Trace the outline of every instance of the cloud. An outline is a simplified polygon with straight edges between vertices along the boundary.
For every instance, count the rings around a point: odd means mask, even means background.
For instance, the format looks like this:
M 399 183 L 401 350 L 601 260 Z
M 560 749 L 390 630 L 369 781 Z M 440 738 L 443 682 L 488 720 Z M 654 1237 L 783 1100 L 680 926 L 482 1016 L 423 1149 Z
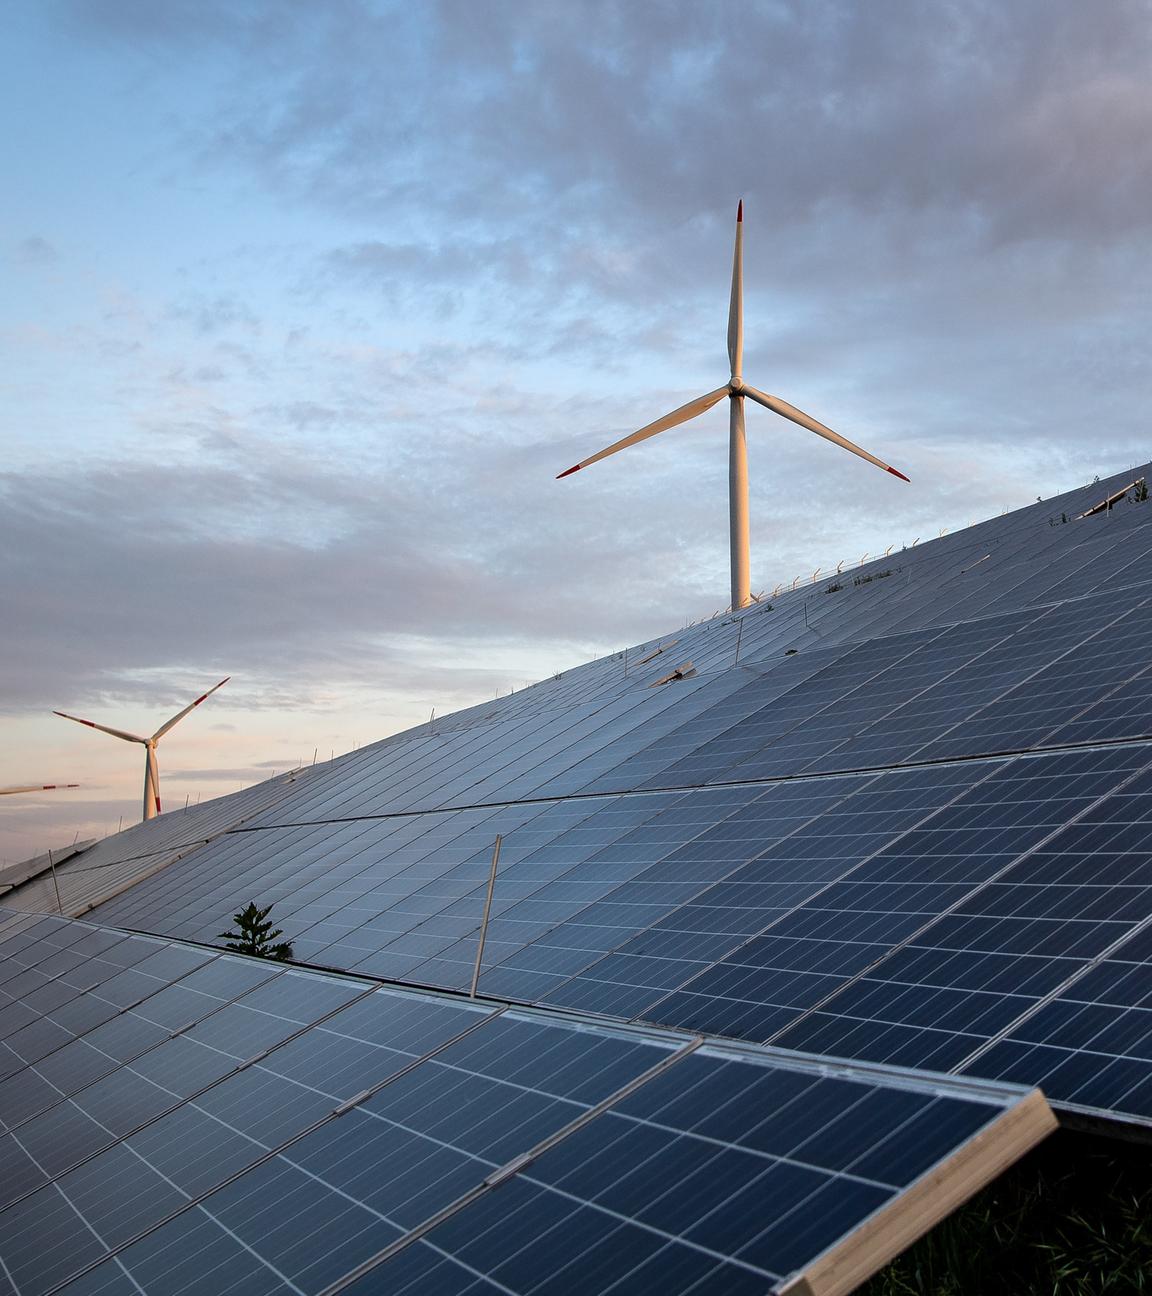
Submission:
M 201 294 L 195 294 L 173 305 L 170 309 L 172 317 L 190 321 L 201 334 L 210 334 L 236 329 L 251 334 L 258 334 L 261 327 L 258 317 L 248 304 L 231 295 L 205 296 Z
M 1029 0 L 910 6 L 893 0 L 541 5 L 509 0 L 299 5 L 277 0 L 57 0 L 45 48 L 107 78 L 132 125 L 104 145 L 120 179 L 52 136 L 42 151 L 76 174 L 74 225 L 45 188 L 25 227 L 45 232 L 12 246 L 27 293 L 0 318 L 17 383 L 6 413 L 20 436 L 0 478 L 5 638 L 1 704 L 9 714 L 114 702 L 177 709 L 190 689 L 232 672 L 229 704 L 252 720 L 353 709 L 370 718 L 449 709 L 707 613 L 727 600 L 726 423 L 723 409 L 560 484 L 556 472 L 727 377 L 724 336 L 734 203 L 746 199 L 746 376 L 893 462 L 914 478 L 907 488 L 761 410 L 749 410 L 754 580 L 760 587 L 986 515 L 1145 459 L 1152 314 L 1152 99 L 1146 91 L 1152 32 L 1137 0 Z M 203 751 L 195 768 L 239 773 L 248 756 Z
M 682 2 L 650 8 L 596 2 L 573 9 L 455 0 L 409 12 L 399 5 L 342 4 L 318 10 L 271 5 L 246 7 L 246 29 L 272 38 L 264 59 L 239 62 L 229 119 L 215 128 L 218 154 L 260 168 L 266 179 L 311 200 L 379 211 L 385 205 L 442 213 L 445 197 L 467 228 L 488 213 L 509 230 L 603 229 L 610 213 L 680 225 L 715 211 L 716 198 L 740 183 L 773 227 L 820 220 L 843 206 L 882 217 L 921 214 L 953 234 L 984 242 L 1053 236 L 1148 227 L 1151 138 L 1145 71 L 1152 40 L 1139 3 L 1117 0 L 1087 9 L 1068 0 L 1026 0 L 1009 8 L 984 0 L 912 9 L 889 0 L 863 8 L 846 0 L 741 5 L 740 12 Z
M 266 770 L 258 766 L 201 768 L 174 768 L 165 770 L 165 778 L 172 780 L 182 780 L 192 782 L 215 782 L 226 781 L 248 783 L 263 780 L 269 776 Z M 279 768 L 283 768 L 285 763 L 281 762 Z
M 39 236 L 32 236 L 21 240 L 17 246 L 17 259 L 25 265 L 48 265 L 56 263 L 59 259 L 59 254 L 57 250 L 50 242 Z

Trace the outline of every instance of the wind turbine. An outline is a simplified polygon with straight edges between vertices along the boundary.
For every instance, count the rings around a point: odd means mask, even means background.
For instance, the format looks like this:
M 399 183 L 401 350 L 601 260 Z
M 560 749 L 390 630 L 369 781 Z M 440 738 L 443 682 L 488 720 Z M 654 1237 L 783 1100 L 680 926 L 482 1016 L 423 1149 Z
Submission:
M 159 740 L 190 712 L 196 708 L 231 678 L 226 677 L 166 722 L 149 738 L 103 725 L 58 711 L 52 713 L 124 740 L 145 745 L 146 751 L 143 798 L 143 819 L 148 820 L 162 812 L 159 791 L 159 776 L 156 749 Z
M 749 568 L 749 509 L 744 407 L 745 397 L 847 450 L 906 482 L 907 476 L 776 396 L 768 395 L 746 384 L 742 378 L 743 336 L 742 267 L 742 200 L 737 213 L 728 330 L 728 350 L 731 374 L 728 384 L 680 407 L 559 474 L 557 480 L 704 413 L 727 396 L 730 403 L 729 492 L 731 565 L 731 608 L 743 608 L 751 602 Z

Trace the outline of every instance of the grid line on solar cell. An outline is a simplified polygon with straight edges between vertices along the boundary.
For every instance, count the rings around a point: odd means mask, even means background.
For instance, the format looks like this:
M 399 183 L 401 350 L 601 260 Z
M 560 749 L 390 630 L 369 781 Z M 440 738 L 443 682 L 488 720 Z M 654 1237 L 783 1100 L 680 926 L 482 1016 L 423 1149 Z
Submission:
M 773 1038 L 776 1045 L 869 1056 L 874 1060 L 953 1069 L 984 1042 L 1014 1022 L 1031 1018 L 1032 1005 L 1072 977 L 1089 979 L 1095 966 L 1146 922 L 1152 910 L 1152 861 L 1146 848 L 1101 858 L 1094 851 L 1132 817 L 1132 806 L 1142 808 L 1145 821 L 1152 781 L 1143 762 L 1075 815 L 1078 822 L 1058 824 L 1042 844 L 1015 857 L 1008 875 L 987 881 L 953 918 L 934 919 L 907 949 L 887 954 L 858 986 L 832 995 L 819 1013 L 789 1024 Z M 1078 1102 L 1111 1109 L 1113 1120 L 1140 1121 L 1152 1116 L 1152 1074 L 1141 1068 L 1148 1093 L 1138 1102 Z M 1060 885 L 1060 876 L 1087 878 L 1073 887 Z M 1046 763 L 1048 758 L 1032 757 L 1027 763 Z
M 44 1290 L 43 1296 L 63 1288 L 99 1264 L 127 1250 L 188 1212 L 203 1205 L 212 1198 L 275 1160 L 323 1186 L 326 1190 L 389 1223 L 387 1216 L 314 1173 L 306 1165 L 283 1155 L 287 1151 L 331 1127 L 348 1112 L 360 1109 L 379 1093 L 409 1077 L 412 1072 L 429 1064 L 437 1064 L 439 1055 L 457 1045 L 467 1042 L 467 1037 L 502 1017 L 505 1009 L 501 1007 L 480 1017 L 471 1025 L 417 1059 L 401 1071 L 386 1077 L 367 1095 L 358 1095 L 356 1107 L 342 1105 L 236 1172 L 215 1183 L 203 1192 L 192 1196 L 146 1228 L 122 1240 L 106 1253 L 92 1258 L 62 1281 Z M 627 1028 L 598 1027 L 591 1031 L 570 1021 L 562 1024 L 562 1035 L 568 1032 L 589 1034 L 594 1038 L 630 1041 L 634 1047 L 640 1043 L 656 1046 L 662 1052 L 675 1051 L 675 1045 L 665 1041 L 663 1036 L 652 1032 L 636 1032 Z M 500 1164 L 469 1153 L 470 1158 L 485 1166 L 485 1174 L 497 1171 Z M 447 1148 L 454 1146 L 424 1131 L 412 1131 L 421 1137 Z M 538 1024 L 544 1021 L 552 1031 L 557 1028 L 537 1014 L 520 1020 Z M 567 1106 L 588 1107 L 588 1101 L 564 1099 Z M 525 1095 L 534 1091 L 532 1086 L 516 1084 L 516 1088 Z M 375 1121 L 380 1118 L 366 1110 L 365 1120 Z M 384 1117 L 388 1125 L 399 1127 L 391 1117 Z M 475 1074 L 464 1069 L 461 1074 L 469 1077 Z M 537 1090 L 543 1097 L 547 1090 Z M 647 1068 L 655 1072 L 662 1068 Z
M 912 751 L 923 744 L 917 741 L 918 729 L 909 723 L 921 717 L 920 725 L 939 733 L 941 704 L 947 702 L 944 720 L 957 711 L 956 722 L 1015 686 L 1018 669 L 1013 669 L 1004 688 L 998 687 L 997 665 L 1003 674 L 1005 654 L 1011 653 L 1014 668 L 1019 660 L 1019 646 L 1035 629 L 1037 616 L 1026 619 L 1013 618 L 1006 627 L 996 617 L 988 622 L 996 636 L 991 643 L 978 643 L 976 653 L 963 651 L 963 636 L 981 629 L 981 622 L 966 623 L 954 628 L 961 640 L 953 669 L 931 673 L 922 686 L 877 719 L 848 736 L 829 751 L 811 762 L 804 768 L 836 768 L 848 765 L 892 765 L 910 760 Z M 869 746 L 869 737 L 885 739 L 877 757 Z M 939 641 L 942 647 L 952 647 L 946 635 Z M 990 755 L 986 747 L 979 750 Z
M 754 848 L 750 856 L 741 855 L 727 868 L 714 875 L 693 883 L 696 889 L 688 899 L 681 902 L 669 902 L 662 915 L 652 921 L 660 921 L 679 910 L 713 886 L 720 885 L 772 849 L 777 849 L 850 801 L 852 797 L 871 786 L 873 780 L 868 778 L 854 786 L 845 786 L 842 792 L 834 793 L 831 801 L 806 813 L 801 811 L 801 821 L 780 836 L 765 840 L 759 850 Z M 682 850 L 712 835 L 726 822 L 738 821 L 746 807 L 736 807 L 726 821 L 706 823 L 699 833 L 676 849 Z M 561 990 L 605 957 L 610 957 L 637 934 L 635 929 L 627 929 L 623 939 L 604 953 L 597 952 L 597 958 L 590 960 L 583 970 L 566 979 L 556 989 Z M 670 855 L 647 864 L 647 870 L 657 870 L 667 866 Z M 776 802 L 769 802 L 769 811 L 773 808 Z
M 494 1170 L 473 1188 L 439 1210 L 384 1249 L 362 1262 L 335 1283 L 324 1289 L 320 1296 L 333 1296 L 413 1243 L 418 1241 L 442 1223 L 450 1219 L 492 1189 L 498 1187 L 572 1134 L 586 1126 L 651 1080 L 662 1074 L 702 1045 L 703 1037 L 697 1036 L 683 1040 L 681 1047 L 669 1053 L 648 1069 L 535 1145 Z
M 1080 821 L 1112 796 L 1120 793 L 1140 776 L 1142 769 L 1136 769 L 1116 786 L 1102 793 L 1095 799 L 1027 849 L 1012 858 L 988 878 L 979 883 L 932 917 L 928 921 L 896 943 L 880 958 L 848 979 L 844 984 L 800 1015 L 796 1020 L 771 1038 L 776 1039 L 805 1018 L 819 1011 L 846 989 L 870 974 L 897 952 L 913 944 L 933 925 L 972 902 L 980 894 L 1023 861 L 1041 851 L 1071 825 Z
M 138 1012 L 152 999 L 163 994 L 192 975 L 211 960 L 206 958 L 203 964 L 189 968 L 184 974 L 117 1008 L 113 1013 L 41 1056 L 33 1063 L 29 1064 L 29 1070 L 37 1075 L 44 1064 L 53 1069 L 65 1050 L 77 1045 L 92 1045 L 89 1036 L 97 1035 L 119 1019 L 136 1014 L 144 1023 L 149 1020 Z M 92 1046 L 96 1054 L 106 1057 L 112 1065 L 105 1069 L 110 1070 L 121 1064 L 120 1060 L 97 1045 Z M 155 1023 L 147 1022 L 154 1029 L 160 1029 L 166 1038 L 169 1032 Z M 59 1092 L 58 1086 L 48 1078 L 47 1083 Z
M 878 846 L 874 850 L 848 869 L 825 882 L 800 904 L 807 906 L 855 872 L 862 869 L 884 851 L 891 849 L 914 832 L 921 830 L 935 818 L 989 779 L 993 778 L 1004 767 L 999 763 L 974 784 L 959 784 L 954 796 Z M 731 951 L 727 957 L 733 957 L 743 948 L 767 933 L 802 906 L 796 905 L 764 927 L 753 933 Z M 693 978 L 676 988 L 675 992 L 689 991 Z M 647 1011 L 657 1011 L 660 1001 L 656 1001 Z M 822 815 L 812 822 L 818 822 L 823 819 Z
M 194 1208 L 200 1207 L 211 1196 L 275 1159 L 305 1138 L 342 1117 L 352 1107 L 341 1103 L 262 1154 L 219 1178 L 198 1193 L 189 1193 L 126 1142 L 133 1135 L 125 1135 L 114 1144 L 101 1150 L 96 1156 L 102 1156 L 122 1146 L 127 1148 L 145 1168 L 162 1179 L 184 1200 L 142 1229 L 112 1245 L 106 1244 L 84 1215 L 61 1190 L 55 1181 L 45 1187 L 54 1189 L 104 1246 L 104 1252 L 89 1259 L 63 1278 L 44 1290 L 44 1295 L 63 1289 L 98 1265 L 136 1244 Z M 367 1091 L 357 1096 L 358 1103 L 365 1101 L 390 1085 L 404 1079 L 414 1070 L 503 1013 L 505 1008 L 499 1007 L 488 1013 L 478 1013 L 470 1024 L 394 1073 L 387 1075 Z M 337 1012 L 353 1007 L 380 991 L 372 986 L 367 992 L 344 1004 Z M 215 1117 L 235 1135 L 244 1138 L 245 1130 Z M 225 1084 L 236 1073 L 231 1073 L 209 1087 L 209 1091 Z M 296 1166 L 301 1173 L 312 1175 L 305 1167 Z M 293 1039 L 312 1029 L 313 1023 Z M 79 1167 L 74 1167 L 66 1173 L 72 1174 Z M 184 1106 L 194 1100 L 185 1100 Z
M 958 730 L 978 722 L 981 716 L 1003 703 L 1032 683 L 1038 682 L 1061 663 L 1089 644 L 1098 640 L 1109 646 L 1113 640 L 1115 627 L 1134 617 L 1139 609 L 1148 606 L 1148 600 L 1143 600 L 1133 609 L 1123 609 L 1110 621 L 1100 626 L 1082 640 L 1075 642 L 1063 652 L 1041 663 L 1030 673 L 978 708 L 970 715 L 939 731 L 930 742 L 922 745 L 908 758 L 913 760 L 918 752 L 927 752 L 948 742 L 949 736 Z M 1098 699 L 1093 699 L 1068 719 L 1056 725 L 1050 725 L 1038 740 L 1028 745 L 1033 749 L 1045 746 L 1045 738 L 1058 732 L 1063 723 L 1070 723 L 1097 704 Z M 1054 709 L 1051 699 L 1046 697 L 1047 710 Z M 1018 741 L 1013 745 L 1023 750 L 1024 745 Z M 1144 673 L 1148 668 L 1144 666 L 1138 674 Z M 1126 682 L 1127 676 L 1116 687 Z
M 914 700 L 931 692 L 1019 633 L 1021 628 L 1017 619 L 1004 626 L 993 625 L 994 642 L 974 655 L 962 642 L 957 653 L 953 640 L 971 632 L 971 623 L 945 627 L 925 638 L 925 631 L 913 636 L 911 642 L 900 643 L 907 635 L 866 641 L 855 652 L 878 654 L 876 669 L 845 692 L 839 692 L 814 710 L 806 709 L 763 750 L 729 766 L 726 772 L 733 775 L 745 764 L 755 767 L 757 761 L 772 760 L 779 764 L 782 751 L 796 745 L 788 742 L 789 735 L 799 735 L 802 739 L 821 728 L 821 717 L 830 716 L 834 722 L 832 741 L 839 746 L 835 729 L 845 726 L 844 708 L 869 695 L 882 680 L 886 685 L 883 697 L 870 705 L 881 713 L 871 722 L 878 725 Z M 953 649 L 958 659 L 952 669 L 941 673 L 934 660 L 941 650 Z M 823 675 L 817 675 L 798 689 L 798 694 L 814 690 L 820 698 L 829 691 Z M 909 683 L 924 658 L 931 664 L 930 674 L 921 688 Z M 858 721 L 848 720 L 850 731 L 858 728 Z M 911 697 L 902 696 L 911 687 Z M 788 694 L 780 702 L 790 703 Z
M 267 978 L 253 985 L 245 985 L 232 999 L 217 999 L 205 1004 L 206 1012 L 201 1016 L 192 1018 L 175 1030 L 165 1030 L 163 1038 L 153 1040 L 138 1051 L 122 1059 L 97 1047 L 96 1051 L 108 1058 L 108 1068 L 92 1076 L 75 1089 L 60 1093 L 60 1097 L 52 1104 L 18 1120 L 4 1125 L 5 1130 L 12 1131 L 67 1101 L 90 1086 L 99 1083 L 108 1075 L 122 1067 L 134 1063 L 194 1026 L 228 1007 L 253 990 L 274 980 L 282 973 L 282 969 L 269 969 Z M 32 1066 L 52 1062 L 54 1054 L 74 1043 L 91 1043 L 86 1038 L 120 1017 L 137 1014 L 151 1000 L 175 987 L 179 987 L 213 960 L 209 960 L 205 963 L 189 969 L 180 977 L 159 985 L 149 993 L 117 1008 L 116 1012 L 38 1059 Z
M 321 1026 L 330 1019 L 376 992 L 378 987 L 368 985 L 355 999 L 336 1005 L 317 1019 L 301 1023 L 297 1030 L 248 1059 L 240 1061 L 228 1071 L 186 1094 L 169 1089 L 174 1102 L 129 1128 L 119 1131 L 104 1125 L 89 1113 L 83 1113 L 110 1136 L 108 1141 L 79 1159 L 66 1163 L 54 1173 L 48 1174 L 44 1183 L 4 1202 L 3 1209 L 16 1205 L 26 1197 L 85 1164 L 111 1147 L 147 1129 L 186 1104 L 195 1102 L 232 1076 L 265 1059 L 277 1050 L 292 1043 L 314 1027 Z M 133 1061 L 156 1052 L 173 1039 L 232 1006 L 243 1006 L 243 999 L 254 990 L 267 986 L 274 977 L 253 987 L 249 987 L 205 1016 L 176 1032 Z M 38 1165 L 31 1153 L 20 1141 L 20 1128 L 50 1114 L 53 1109 L 49 1108 L 7 1129 L 30 1158 Z M 111 1072 L 63 1098 L 60 1103 L 73 1103 L 86 1089 L 106 1081 L 118 1072 Z M 230 1056 L 209 1043 L 203 1046 L 226 1057 Z M 131 1071 L 132 1062 L 123 1064 L 117 1071 Z
M 659 924 L 668 928 L 699 929 L 702 924 L 691 915 L 707 913 L 697 906 L 711 895 L 731 888 L 736 894 L 732 898 L 722 897 L 716 902 L 733 908 L 736 923 L 708 924 L 708 930 L 731 932 L 726 949 L 714 949 L 701 961 L 705 971 L 723 958 L 730 958 L 733 947 L 742 946 L 799 905 L 805 904 L 826 878 L 834 882 L 862 858 L 874 853 L 867 845 L 868 834 L 863 824 L 868 817 L 859 804 L 874 806 L 883 812 L 873 818 L 894 817 L 893 791 L 883 791 L 891 784 L 899 785 L 899 802 L 920 802 L 920 807 L 902 815 L 909 832 L 938 806 L 937 796 L 923 796 L 931 788 L 941 788 L 946 801 L 966 793 L 974 781 L 970 769 L 945 770 L 946 779 L 903 770 L 859 783 L 844 800 L 832 802 L 775 845 L 770 845 L 749 863 L 738 861 L 736 870 L 690 899 Z M 787 879 L 806 880 L 807 897 L 780 896 L 780 863 Z M 882 850 L 902 822 L 897 815 L 893 827 L 871 833 Z M 662 998 L 669 981 L 653 981 L 653 988 L 637 1008 Z M 701 1024 L 664 1017 L 665 1024 L 692 1026 Z M 635 939 L 647 946 L 654 928 Z M 759 920 L 752 918 L 758 906 L 770 906 Z M 578 1002 L 576 1006 L 597 1008 L 594 995 L 591 1001 Z M 754 896 L 767 890 L 772 898 L 759 901 Z M 956 774 L 960 774 L 958 791 L 950 791 Z M 673 983 L 682 985 L 691 969 L 685 968 L 685 974 Z M 623 945 L 608 960 L 627 950 Z M 835 857 L 845 857 L 843 863 L 835 863 Z M 921 783 L 919 799 L 914 790 Z M 823 872 L 813 872 L 817 863 Z
M 981 1058 L 1053 1002 L 1065 996 L 1103 964 L 1111 959 L 1125 946 L 1152 931 L 1152 912 L 1132 928 L 1124 932 L 1081 967 L 1072 972 L 1064 981 L 1040 998 L 1011 1022 L 976 1048 L 954 1068 L 958 1073 L 965 1072 L 976 1066 Z
M 987 1158 L 989 1145 L 1001 1141 L 998 1166 L 1004 1168 L 1055 1125 L 1040 1094 L 1034 1093 L 1017 1108 L 991 1116 L 966 1114 L 963 1132 L 948 1123 L 960 1114 L 943 1088 L 927 1094 L 922 1087 L 902 1096 L 872 1088 L 879 1073 L 862 1074 L 817 1060 L 741 1053 L 740 1047 L 720 1044 L 684 1051 L 669 1061 L 662 1078 L 653 1074 L 612 1100 L 595 1122 L 588 1120 L 524 1160 L 513 1179 L 505 1178 L 423 1223 L 327 1287 L 320 1296 L 393 1290 L 390 1268 L 382 1270 L 382 1287 L 360 1282 L 415 1244 L 427 1245 L 459 1267 L 515 1294 L 534 1289 L 548 1266 L 580 1264 L 581 1282 L 589 1282 L 584 1259 L 614 1226 L 625 1226 L 714 1266 L 717 1277 L 734 1270 L 773 1284 L 800 1266 L 778 1260 L 815 1262 L 844 1245 L 853 1232 L 827 1216 L 838 1193 L 843 1212 L 857 1183 L 867 1196 L 848 1207 L 854 1223 L 892 1205 L 908 1189 L 934 1220 L 978 1188 L 982 1176 L 964 1166 Z M 485 1269 L 469 1264 L 441 1233 L 457 1223 L 474 1238 L 478 1211 L 482 1236 L 507 1233 L 502 1221 L 517 1219 L 519 1238 L 500 1240 Z M 792 1137 L 802 1146 L 823 1138 L 823 1149 L 809 1166 L 778 1151 L 789 1108 L 801 1110 L 823 1092 L 825 1125 L 795 1116 Z M 868 1244 L 856 1249 L 856 1282 L 902 1246 L 891 1213 L 884 1222 L 887 1249 L 867 1256 Z M 717 1182 L 691 1215 L 668 1205 L 670 1194 L 683 1193 L 703 1169 Z M 828 1167 L 847 1156 L 858 1161 L 887 1147 L 887 1180 Z M 499 1276 L 527 1247 L 539 1257 L 532 1266 L 537 1282 L 501 1284 Z M 954 1199 L 944 1204 L 929 1172 L 945 1156 L 959 1169 L 949 1185 Z M 549 1215 L 524 1231 L 547 1198 L 567 1204 L 568 1216 Z M 712 1138 L 701 1131 L 718 1117 L 728 1121 L 732 1137 Z M 733 1157 L 744 1163 L 740 1173 L 724 1173 L 719 1163 Z M 600 1218 L 590 1235 L 573 1224 L 588 1215 Z M 634 1265 L 643 1265 L 648 1253 L 634 1244 L 627 1249 Z M 777 1264 L 766 1264 L 765 1239 L 772 1236 Z M 823 1204 L 792 1222 L 790 1217 L 819 1198 Z M 1020 1127 L 1020 1143 L 1009 1152 L 1011 1124 Z M 677 1281 L 661 1290 L 694 1291 L 695 1275 L 686 1287 Z M 786 1233 L 809 1234 L 805 1243 L 785 1242 Z M 694 1059 L 705 1069 L 693 1079 L 687 1073 Z M 698 1149 L 686 1162 L 677 1149 Z M 719 1234 L 708 1221 L 727 1219 Z

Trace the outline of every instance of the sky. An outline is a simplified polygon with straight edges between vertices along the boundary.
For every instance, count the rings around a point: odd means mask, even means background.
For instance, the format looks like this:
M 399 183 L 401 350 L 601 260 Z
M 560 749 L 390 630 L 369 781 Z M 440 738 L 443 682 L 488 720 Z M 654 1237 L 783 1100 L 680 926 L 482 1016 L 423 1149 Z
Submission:
M 77 781 L 78 790 L 0 798 L 0 859 L 12 860 L 137 821 L 144 751 L 52 716 L 54 708 L 143 733 L 227 674 L 232 680 L 163 740 L 158 753 L 169 807 L 235 790 L 303 761 L 319 760 L 710 614 L 728 602 L 726 406 L 560 483 L 560 470 L 727 378 L 725 332 L 735 204 L 745 200 L 745 375 L 902 469 L 910 487 L 757 407 L 748 407 L 754 590 L 950 529 L 1147 460 L 1152 300 L 1152 25 L 1146 0 L 872 0 L 423 1 L 365 0 L 19 0 L 5 9 L 0 264 L 0 785 Z

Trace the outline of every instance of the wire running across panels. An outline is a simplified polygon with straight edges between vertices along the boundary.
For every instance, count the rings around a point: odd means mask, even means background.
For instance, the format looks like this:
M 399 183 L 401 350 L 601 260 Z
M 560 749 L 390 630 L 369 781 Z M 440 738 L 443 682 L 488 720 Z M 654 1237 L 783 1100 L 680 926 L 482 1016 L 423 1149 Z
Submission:
M 3 1111 L 5 1159 L 23 1172 L 4 1176 L 0 1208 L 0 1291 L 16 1296 L 88 1293 L 319 1293 L 418 1290 L 424 1273 L 437 1272 L 435 1290 L 560 1291 L 579 1285 L 622 1293 L 730 1291 L 844 1293 L 1046 1135 L 1056 1122 L 1039 1092 L 1025 1088 L 843 1065 L 673 1032 L 605 1024 L 567 1015 L 366 984 L 101 929 L 85 923 L 20 914 L 0 917 L 0 968 L 11 1057 L 28 1047 L 49 984 L 62 986 L 51 1009 L 98 1000 L 97 1025 L 72 1018 L 70 1039 L 44 1038 L 31 1052 L 65 1078 L 61 1055 L 104 1029 L 107 1006 L 125 997 L 124 972 L 139 971 L 141 997 L 121 1014 L 176 1027 L 136 1039 L 98 1076 L 83 1068 L 34 1114 Z

